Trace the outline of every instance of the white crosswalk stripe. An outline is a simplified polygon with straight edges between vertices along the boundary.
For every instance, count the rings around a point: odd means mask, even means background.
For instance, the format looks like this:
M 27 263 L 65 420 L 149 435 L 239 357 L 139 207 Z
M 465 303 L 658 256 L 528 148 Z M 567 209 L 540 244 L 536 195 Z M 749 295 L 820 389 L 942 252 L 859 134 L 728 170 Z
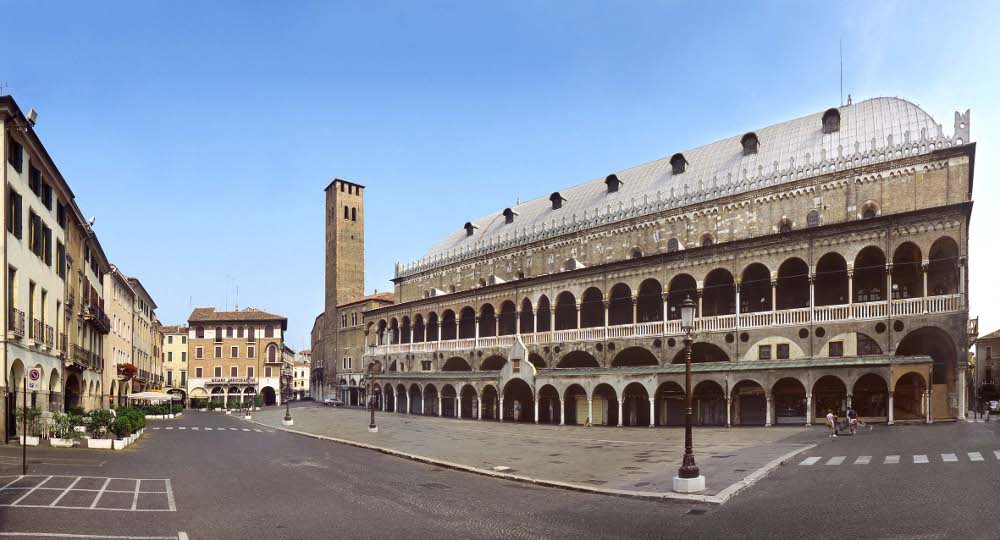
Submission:
M 247 432 L 251 431 L 249 430 L 251 429 L 243 428 L 242 431 Z
M 820 457 L 809 457 L 804 460 L 799 464 L 805 466 L 809 466 L 813 465 L 821 459 Z
M 884 464 L 899 464 L 900 460 L 900 456 L 898 455 L 890 455 L 885 457 Z
M 190 429 L 195 430 L 199 430 L 199 427 L 193 427 Z
M 229 428 L 232 431 L 238 431 L 238 429 L 236 428 L 231 428 L 233 427 Z
M 952 453 L 941 454 L 943 462 L 957 462 L 958 460 L 956 454 Z
M 929 461 L 926 455 L 914 455 L 913 458 L 913 462 L 916 464 L 924 464 L 929 463 Z
M 259 433 L 263 432 L 259 429 L 255 429 L 252 431 Z
M 166 427 L 165 429 L 167 430 L 171 430 L 174 428 L 170 427 Z
M 205 427 L 204 430 L 208 431 L 212 431 L 214 429 L 211 427 Z
M 833 457 L 828 461 L 827 461 L 826 465 L 840 465 L 846 458 L 846 456 L 835 456 L 837 457 Z
M 994 453 L 995 457 L 999 460 L 1000 460 L 1000 450 L 995 450 Z
M 181 426 L 177 428 L 180 430 L 184 430 L 187 428 L 183 426 Z
M 854 464 L 857 465 L 866 465 L 870 463 L 871 457 L 872 456 L 860 456 L 855 460 Z
M 994 452 L 997 461 L 984 458 L 984 454 L 978 451 L 941 453 L 939 462 L 937 455 L 917 454 L 911 456 L 889 455 L 883 457 L 882 465 L 896 465 L 901 463 L 924 464 L 935 464 L 940 463 L 944 464 L 982 462 L 991 462 L 1000 463 L 1000 450 Z M 854 457 L 852 462 L 849 456 L 833 456 L 829 457 L 819 456 L 814 456 L 803 459 L 798 465 L 811 466 L 820 463 L 835 466 L 847 463 L 857 465 L 870 465 L 875 458 L 866 455 Z
M 984 459 L 981 453 L 979 452 L 969 452 L 968 454 L 969 460 L 975 462 L 979 462 L 984 461 Z

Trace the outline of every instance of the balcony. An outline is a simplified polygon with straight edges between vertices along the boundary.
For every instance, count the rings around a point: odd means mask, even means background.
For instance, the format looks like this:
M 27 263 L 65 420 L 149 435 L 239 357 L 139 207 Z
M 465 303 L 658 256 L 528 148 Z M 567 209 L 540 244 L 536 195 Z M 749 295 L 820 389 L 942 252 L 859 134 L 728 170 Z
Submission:
M 44 325 L 44 345 L 49 349 L 53 349 L 55 342 L 55 332 L 53 327 L 49 325 Z
M 74 367 L 83 370 L 89 366 L 90 362 L 90 353 L 81 346 L 74 344 L 72 347 L 72 355 L 66 359 L 67 367 Z
M 60 333 L 58 337 L 56 354 L 58 356 L 62 356 L 66 355 L 67 351 L 67 347 L 68 341 L 66 333 Z
M 25 315 L 23 311 L 13 308 L 9 308 L 8 328 L 8 332 L 15 337 L 22 338 L 25 336 Z
M 38 345 L 42 343 L 43 339 L 43 326 L 41 321 L 33 318 L 31 321 L 29 336 L 32 345 Z
M 948 295 L 826 306 L 723 315 L 697 318 L 695 324 L 695 332 L 719 332 L 770 327 L 793 326 L 807 324 L 886 319 L 891 312 L 892 317 L 956 312 L 965 309 L 963 293 Z M 609 326 L 578 328 L 519 334 L 525 345 L 538 345 L 563 342 L 669 336 L 679 336 L 683 334 L 679 320 L 668 320 Z M 426 352 L 511 347 L 516 335 L 507 335 L 401 344 L 381 345 L 376 350 L 377 355 L 417 352 Z
M 106 335 L 110 333 L 110 320 L 109 318 L 101 307 L 95 303 L 85 303 L 83 313 L 83 317 L 85 321 L 90 322 L 99 333 Z
M 75 303 L 75 288 L 71 285 L 67 285 L 66 288 L 65 304 L 67 308 L 72 308 Z

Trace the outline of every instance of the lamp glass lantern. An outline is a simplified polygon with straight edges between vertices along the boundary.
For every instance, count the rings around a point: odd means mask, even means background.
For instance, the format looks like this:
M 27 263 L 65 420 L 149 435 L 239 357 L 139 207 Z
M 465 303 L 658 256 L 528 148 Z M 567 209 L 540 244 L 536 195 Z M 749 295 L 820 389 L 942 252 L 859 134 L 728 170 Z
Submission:
M 682 304 L 681 309 L 681 328 L 686 332 L 690 332 L 694 327 L 694 323 L 696 307 L 695 303 L 691 299 L 690 297 L 687 297 Z

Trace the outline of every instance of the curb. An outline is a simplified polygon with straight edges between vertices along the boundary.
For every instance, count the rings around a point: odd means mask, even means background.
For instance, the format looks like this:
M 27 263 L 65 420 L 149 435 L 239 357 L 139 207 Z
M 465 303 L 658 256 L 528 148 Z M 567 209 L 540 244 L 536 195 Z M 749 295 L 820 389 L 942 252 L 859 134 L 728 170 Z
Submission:
M 263 423 L 250 419 L 250 423 L 293 434 L 347 445 L 415 461 L 491 477 L 574 491 L 650 500 L 673 500 L 689 502 L 697 502 L 721 505 L 739 492 L 753 484 L 765 476 L 772 470 L 798 454 L 814 448 L 815 443 L 785 454 L 753 472 L 742 480 L 729 486 L 715 495 L 680 494 L 672 492 L 645 492 L 602 488 L 500 472 L 418 455 L 350 440 L 337 438 Z

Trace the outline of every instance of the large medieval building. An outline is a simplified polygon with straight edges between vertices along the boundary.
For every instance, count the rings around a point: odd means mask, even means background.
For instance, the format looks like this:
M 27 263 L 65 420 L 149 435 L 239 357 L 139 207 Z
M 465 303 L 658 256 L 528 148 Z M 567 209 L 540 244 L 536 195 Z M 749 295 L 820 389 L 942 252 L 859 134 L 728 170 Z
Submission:
M 421 260 L 396 267 L 394 300 L 364 311 L 354 333 L 377 345 L 374 358 L 387 367 L 374 394 L 380 409 L 408 413 L 563 424 L 669 425 L 683 422 L 683 338 L 678 307 L 689 297 L 698 307 L 693 348 L 693 392 L 696 422 L 705 425 L 813 423 L 830 411 L 841 412 L 850 406 L 872 421 L 924 421 L 964 418 L 968 307 L 967 260 L 975 147 L 970 141 L 969 113 L 956 113 L 952 135 L 917 105 L 898 98 L 876 98 L 821 112 L 719 141 L 541 197 L 469 222 L 433 246 Z M 327 306 L 322 343 L 325 385 L 360 389 L 364 370 L 340 370 L 337 326 L 343 321 L 335 306 L 363 296 L 353 281 L 363 274 L 363 231 L 350 235 L 352 208 L 336 181 L 327 191 Z M 346 253 L 362 255 L 355 276 L 330 275 Z

